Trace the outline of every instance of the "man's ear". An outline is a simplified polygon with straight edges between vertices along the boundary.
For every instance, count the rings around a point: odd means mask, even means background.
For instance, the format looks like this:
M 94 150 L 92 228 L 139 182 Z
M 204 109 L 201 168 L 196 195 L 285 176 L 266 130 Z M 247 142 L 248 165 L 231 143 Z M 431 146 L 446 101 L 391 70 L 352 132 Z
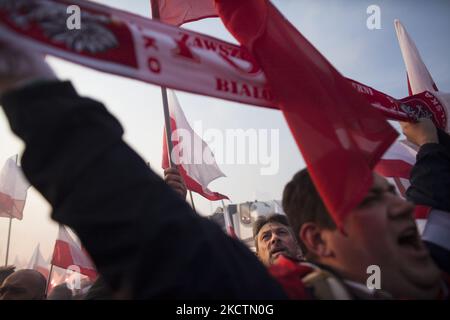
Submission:
M 299 233 L 299 237 L 304 244 L 307 248 L 308 252 L 315 256 L 319 258 L 325 258 L 333 256 L 333 252 L 327 240 L 327 237 L 324 237 L 324 232 L 325 230 L 321 228 L 314 223 L 304 223 L 300 229 Z

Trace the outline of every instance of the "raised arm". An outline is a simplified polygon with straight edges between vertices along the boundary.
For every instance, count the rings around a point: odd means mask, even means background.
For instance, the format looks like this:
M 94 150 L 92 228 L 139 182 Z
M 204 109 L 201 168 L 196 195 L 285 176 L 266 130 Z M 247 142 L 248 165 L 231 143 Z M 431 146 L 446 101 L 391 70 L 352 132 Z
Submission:
M 1 102 L 12 129 L 25 143 L 26 147 L 22 159 L 24 173 L 32 184 L 49 201 L 53 208 L 52 218 L 60 223 L 66 224 L 75 230 L 96 264 L 99 271 L 115 292 L 126 298 L 246 298 L 258 299 L 286 297 L 280 287 L 269 275 L 257 259 L 244 245 L 226 236 L 218 226 L 192 212 L 191 208 L 162 179 L 149 169 L 145 162 L 122 140 L 123 131 L 119 123 L 105 108 L 102 104 L 91 99 L 80 97 L 70 83 L 51 80 L 54 76 L 38 70 L 50 70 L 42 58 L 23 50 L 15 51 L 2 44 L 0 61 L 6 57 L 25 65 L 24 74 L 16 75 L 13 68 L 0 70 L 0 83 Z M 31 62 L 40 67 L 27 75 Z

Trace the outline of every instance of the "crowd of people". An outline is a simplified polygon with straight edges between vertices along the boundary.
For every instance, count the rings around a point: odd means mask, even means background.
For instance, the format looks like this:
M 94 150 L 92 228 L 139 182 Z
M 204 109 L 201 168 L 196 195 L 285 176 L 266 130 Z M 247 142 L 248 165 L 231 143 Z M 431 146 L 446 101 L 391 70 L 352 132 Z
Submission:
M 123 128 L 101 103 L 78 95 L 70 82 L 60 81 L 39 54 L 23 50 L 12 43 L 2 42 L 0 46 L 0 86 L 1 104 L 12 129 L 26 144 L 21 166 L 30 182 L 53 207 L 52 219 L 74 230 L 96 264 L 100 276 L 90 289 L 81 299 L 140 299 L 163 298 L 250 299 L 449 299 L 450 256 L 448 247 L 430 237 L 425 241 L 421 238 L 414 220 L 414 205 L 426 205 L 444 214 L 444 222 L 448 226 L 450 207 L 450 138 L 447 133 L 436 128 L 430 119 L 422 119 L 417 123 L 402 123 L 403 132 L 410 142 L 418 146 L 417 161 L 411 173 L 411 186 L 407 191 L 407 200 L 400 197 L 386 179 L 374 173 L 373 184 L 362 202 L 349 213 L 342 226 L 337 226 L 329 214 L 306 169 L 299 171 L 284 188 L 282 203 L 285 215 L 276 214 L 260 217 L 254 224 L 255 255 L 240 241 L 227 236 L 217 224 L 196 214 L 186 202 L 186 188 L 176 168 L 166 169 L 164 181 L 122 140 Z M 0 299 L 72 299 L 70 291 L 63 285 L 46 295 L 46 279 L 38 271 L 5 267 L 0 270 Z M 368 266 L 376 266 L 380 269 L 381 287 L 368 287 Z M 444 227 L 444 239 L 449 239 Z

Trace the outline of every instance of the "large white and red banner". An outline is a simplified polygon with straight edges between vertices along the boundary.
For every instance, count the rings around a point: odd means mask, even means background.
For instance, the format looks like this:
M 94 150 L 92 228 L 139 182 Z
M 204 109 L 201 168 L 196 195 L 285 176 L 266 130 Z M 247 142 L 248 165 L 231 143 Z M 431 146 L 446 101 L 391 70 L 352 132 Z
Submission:
M 28 46 L 28 50 L 38 50 L 94 69 L 180 90 L 251 104 L 269 107 L 274 107 L 271 95 L 266 85 L 264 75 L 247 51 L 237 46 L 218 39 L 111 8 L 92 2 L 80 0 L 69 1 L 59 0 L 32 0 L 22 1 L 0 0 L 0 27 L 1 37 L 10 39 Z M 67 15 L 66 11 L 69 4 L 79 6 L 82 13 L 80 30 L 68 30 L 66 24 Z
M 0 0 L 0 38 L 19 42 L 28 50 L 35 50 L 98 70 L 180 90 L 258 106 L 279 109 L 278 103 L 274 100 L 264 74 L 249 52 L 243 48 L 212 37 L 166 24 L 92 2 L 81 0 Z M 421 101 L 397 100 L 381 93 L 374 95 L 368 94 L 363 87 L 370 88 L 354 81 L 349 80 L 355 88 L 367 98 L 370 103 L 391 120 L 414 121 L 417 114 L 425 110 L 427 114 L 438 114 L 437 117 L 443 118 L 439 109 L 440 101 L 431 93 L 421 93 L 417 98 Z M 81 10 L 81 30 L 68 30 L 66 23 L 68 16 L 66 10 L 69 5 L 78 5 Z M 436 125 L 440 125 L 444 120 L 435 120 Z

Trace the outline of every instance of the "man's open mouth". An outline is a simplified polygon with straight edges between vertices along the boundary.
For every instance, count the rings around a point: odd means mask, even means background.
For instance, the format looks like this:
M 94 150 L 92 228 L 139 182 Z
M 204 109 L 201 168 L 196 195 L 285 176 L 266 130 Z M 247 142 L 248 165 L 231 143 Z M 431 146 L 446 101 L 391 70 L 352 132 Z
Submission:
M 282 253 L 285 253 L 286 251 L 284 247 L 279 247 L 281 248 L 276 248 L 271 250 L 271 252 L 270 252 L 272 256 L 274 256 L 278 255 Z
M 416 255 L 426 255 L 427 253 L 423 245 L 417 229 L 415 226 L 410 226 L 402 231 L 398 237 L 397 241 L 400 246 L 404 249 L 409 250 L 407 251 Z

